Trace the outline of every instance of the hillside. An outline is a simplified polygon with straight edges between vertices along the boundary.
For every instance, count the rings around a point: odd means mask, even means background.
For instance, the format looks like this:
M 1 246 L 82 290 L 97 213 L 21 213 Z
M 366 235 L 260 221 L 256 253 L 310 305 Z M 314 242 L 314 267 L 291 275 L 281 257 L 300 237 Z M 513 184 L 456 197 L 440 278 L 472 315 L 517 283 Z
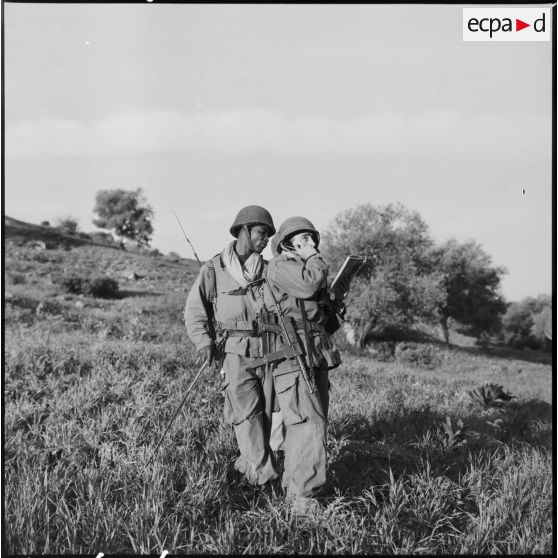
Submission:
M 149 467 L 147 462 L 197 372 L 194 351 L 185 333 L 182 314 L 187 292 L 198 270 L 197 262 L 160 255 L 147 250 L 134 251 L 6 218 L 4 226 L 5 352 L 4 399 L 5 518 L 4 543 L 9 554 L 147 553 L 274 554 L 487 554 L 551 553 L 553 542 L 552 509 L 552 356 L 493 348 L 486 352 L 457 337 L 462 345 L 446 346 L 436 341 L 399 343 L 394 358 L 342 350 L 343 365 L 331 374 L 331 406 L 328 436 L 329 484 L 323 496 L 323 517 L 314 525 L 298 524 L 290 515 L 278 482 L 261 491 L 247 487 L 230 467 L 238 451 L 229 425 L 224 424 L 219 374 L 202 375 Z M 120 288 L 105 299 L 75 288 L 93 277 L 116 279 Z M 469 393 L 486 383 L 499 384 L 515 397 L 509 401 L 475 398 Z
M 91 241 L 78 234 L 74 235 L 64 234 L 52 228 L 26 223 L 5 216 L 4 228 L 5 270 L 6 289 L 17 291 L 16 285 L 26 284 L 24 291 L 46 296 L 59 296 L 59 290 L 53 286 L 57 279 L 70 275 L 110 277 L 118 281 L 123 296 L 139 295 L 146 292 L 183 292 L 189 288 L 198 271 L 199 267 L 196 261 L 165 256 L 146 249 L 122 249 L 117 246 Z

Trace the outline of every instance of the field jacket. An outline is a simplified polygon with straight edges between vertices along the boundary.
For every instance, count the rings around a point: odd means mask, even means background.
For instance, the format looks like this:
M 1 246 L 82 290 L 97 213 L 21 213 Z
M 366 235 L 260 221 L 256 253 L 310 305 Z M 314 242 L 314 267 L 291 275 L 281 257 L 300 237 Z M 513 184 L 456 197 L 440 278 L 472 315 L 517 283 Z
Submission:
M 197 350 L 215 343 L 215 336 L 210 321 L 213 312 L 218 323 L 225 329 L 237 327 L 244 330 L 243 324 L 255 322 L 258 312 L 263 306 L 263 298 L 261 287 L 252 287 L 242 288 L 226 269 L 220 253 L 203 266 L 188 295 L 184 312 L 184 318 L 188 336 L 195 345 Z M 225 353 L 231 353 L 243 356 L 256 357 L 261 356 L 260 338 L 253 336 L 229 336 L 226 341 L 224 349 Z M 264 260 L 263 271 L 267 264 Z
M 333 331 L 331 327 L 331 307 L 327 288 L 328 264 L 320 254 L 312 255 L 306 260 L 295 254 L 284 252 L 270 260 L 265 273 L 268 285 L 272 289 L 281 309 L 282 316 L 289 318 L 294 318 L 299 336 L 305 347 L 307 364 L 311 353 L 310 359 L 314 361 L 316 367 L 336 368 L 341 362 L 339 353 L 331 341 L 330 336 Z M 264 301 L 267 309 L 276 311 L 274 301 L 268 289 L 264 289 Z M 302 326 L 303 312 L 309 324 L 309 334 L 307 339 Z

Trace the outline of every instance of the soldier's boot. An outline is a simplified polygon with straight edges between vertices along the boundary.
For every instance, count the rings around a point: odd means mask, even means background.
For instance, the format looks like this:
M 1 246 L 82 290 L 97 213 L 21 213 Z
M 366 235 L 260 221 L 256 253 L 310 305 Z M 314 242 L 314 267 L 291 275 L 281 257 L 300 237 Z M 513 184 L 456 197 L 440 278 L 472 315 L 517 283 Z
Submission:
M 320 505 L 317 499 L 309 497 L 296 496 L 291 504 L 291 513 L 292 517 L 298 520 L 314 520 L 319 518 L 322 514 Z

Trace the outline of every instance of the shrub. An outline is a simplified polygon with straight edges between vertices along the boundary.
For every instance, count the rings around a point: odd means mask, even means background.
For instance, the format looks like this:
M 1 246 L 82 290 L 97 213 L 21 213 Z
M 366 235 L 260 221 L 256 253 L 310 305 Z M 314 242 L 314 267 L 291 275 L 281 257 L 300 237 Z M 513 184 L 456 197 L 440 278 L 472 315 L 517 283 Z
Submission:
M 119 287 L 118 283 L 115 279 L 108 277 L 97 277 L 99 278 L 94 278 L 89 281 L 87 287 L 87 294 L 101 298 L 117 298 L 119 291 Z
M 69 234 L 75 234 L 78 230 L 78 222 L 75 218 L 71 217 L 65 217 L 57 219 L 57 227 L 63 232 Z
M 503 318 L 503 334 L 506 344 L 514 348 L 521 349 L 547 349 L 551 347 L 551 343 L 547 343 L 547 339 L 545 333 L 545 328 L 549 332 L 552 322 L 552 300 L 550 296 L 542 294 L 535 298 L 528 297 L 518 302 L 511 303 L 506 313 Z
M 10 282 L 14 285 L 22 284 L 26 284 L 26 279 L 25 275 L 21 274 L 10 274 L 9 277 Z
M 40 223 L 41 226 L 46 227 L 50 227 L 50 222 L 46 220 Z
M 177 253 L 172 251 L 168 253 L 168 258 L 173 262 L 180 262 L 182 259 L 180 255 Z
M 94 232 L 89 235 L 92 241 L 100 243 L 109 244 L 113 245 L 117 243 L 116 242 L 112 234 L 107 232 Z
M 398 361 L 423 368 L 434 369 L 442 363 L 442 357 L 439 350 L 434 347 L 434 346 L 426 344 L 404 343 L 397 344 L 396 353 L 396 357 Z
M 108 277 L 100 277 L 86 278 L 75 275 L 71 275 L 62 278 L 60 284 L 65 291 L 70 293 L 87 295 L 100 298 L 117 298 L 119 293 L 119 287 L 118 283 L 115 279 Z
M 69 276 L 61 278 L 60 283 L 63 289 L 67 292 L 75 294 L 83 294 L 83 290 L 84 280 L 82 277 L 76 276 Z

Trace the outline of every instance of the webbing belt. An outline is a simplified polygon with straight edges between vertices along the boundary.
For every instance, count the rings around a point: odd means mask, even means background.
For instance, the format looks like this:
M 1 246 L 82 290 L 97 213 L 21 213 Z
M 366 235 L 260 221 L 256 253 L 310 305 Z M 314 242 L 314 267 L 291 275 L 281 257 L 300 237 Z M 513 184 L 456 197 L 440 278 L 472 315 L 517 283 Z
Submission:
M 259 337 L 259 336 L 256 330 L 252 329 L 253 330 L 227 330 L 228 336 L 229 337 Z
M 227 331 L 229 337 L 240 337 L 244 336 L 259 337 L 265 332 L 273 332 L 279 334 L 281 333 L 281 328 L 279 325 L 271 323 L 251 321 L 235 321 L 237 322 L 224 323 L 220 323 L 220 328 Z

